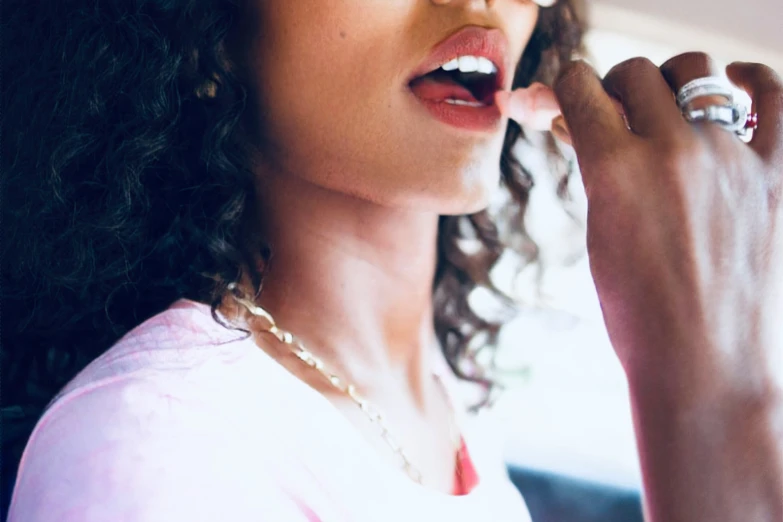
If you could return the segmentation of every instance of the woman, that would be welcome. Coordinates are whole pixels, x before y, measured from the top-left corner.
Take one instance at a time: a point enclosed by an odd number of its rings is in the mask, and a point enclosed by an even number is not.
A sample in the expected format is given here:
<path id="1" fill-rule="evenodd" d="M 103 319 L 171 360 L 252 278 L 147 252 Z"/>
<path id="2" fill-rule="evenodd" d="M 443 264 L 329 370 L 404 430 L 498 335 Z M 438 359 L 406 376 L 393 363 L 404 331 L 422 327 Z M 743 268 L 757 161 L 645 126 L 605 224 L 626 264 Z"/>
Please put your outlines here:
<path id="1" fill-rule="evenodd" d="M 783 520 L 779 386 L 772 368 L 779 341 L 774 311 L 780 296 L 780 180 L 783 154 L 783 84 L 761 65 L 733 64 L 728 75 L 753 95 L 760 126 L 748 145 L 715 123 L 687 123 L 672 96 L 688 81 L 713 73 L 706 55 L 680 55 L 659 69 L 643 59 L 621 64 L 602 81 L 584 63 L 567 64 L 581 39 L 580 7 L 576 1 L 476 0 L 310 1 L 263 0 L 78 1 L 39 5 L 11 2 L 6 30 L 18 46 L 6 63 L 7 225 L 5 318 L 10 378 L 27 386 L 13 398 L 34 397 L 48 373 L 67 381 L 39 419 L 22 456 L 8 520 L 148 521 L 237 520 L 309 521 L 430 520 L 527 520 L 525 505 L 506 478 L 498 452 L 453 406 L 454 374 L 488 387 L 492 376 L 477 363 L 475 344 L 493 345 L 499 325 L 471 310 L 467 296 L 476 287 L 493 289 L 487 273 L 510 240 L 485 209 L 500 179 L 521 216 L 530 185 L 511 149 L 526 124 L 558 105 L 578 158 L 589 201 L 589 255 L 611 341 L 627 373 L 633 399 L 649 521 Z"/>

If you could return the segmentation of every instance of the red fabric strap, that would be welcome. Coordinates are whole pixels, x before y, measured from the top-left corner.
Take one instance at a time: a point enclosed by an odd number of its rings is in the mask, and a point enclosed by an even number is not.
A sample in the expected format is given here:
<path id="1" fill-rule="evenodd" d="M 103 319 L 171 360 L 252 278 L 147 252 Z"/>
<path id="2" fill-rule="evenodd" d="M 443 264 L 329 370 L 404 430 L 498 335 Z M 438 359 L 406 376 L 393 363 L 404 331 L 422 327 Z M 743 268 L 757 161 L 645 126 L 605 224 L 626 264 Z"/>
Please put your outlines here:
<path id="1" fill-rule="evenodd" d="M 469 454 L 465 441 L 462 438 L 460 450 L 457 454 L 456 472 L 455 476 L 454 495 L 467 495 L 478 484 L 478 476 Z"/>

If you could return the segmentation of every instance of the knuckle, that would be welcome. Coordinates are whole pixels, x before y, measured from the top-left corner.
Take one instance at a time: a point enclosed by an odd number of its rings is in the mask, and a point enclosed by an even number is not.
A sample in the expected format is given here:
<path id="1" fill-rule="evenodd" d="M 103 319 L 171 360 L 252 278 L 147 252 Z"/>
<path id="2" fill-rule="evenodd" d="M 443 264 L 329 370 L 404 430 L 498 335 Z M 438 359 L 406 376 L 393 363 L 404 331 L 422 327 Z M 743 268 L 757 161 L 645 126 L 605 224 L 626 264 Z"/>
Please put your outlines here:
<path id="1" fill-rule="evenodd" d="M 597 76 L 595 70 L 588 64 L 582 60 L 576 60 L 563 68 L 555 82 L 555 90 L 560 90 L 569 89 L 581 82 L 582 79 L 592 76 Z"/>
<path id="2" fill-rule="evenodd" d="M 754 99 L 758 102 L 763 100 L 765 105 L 771 110 L 776 112 L 780 115 L 783 111 L 783 84 L 773 80 L 770 77 L 770 80 L 765 82 L 761 82 L 758 91 L 754 93 Z"/>
<path id="3" fill-rule="evenodd" d="M 763 67 L 769 79 L 769 83 L 774 86 L 778 92 L 783 92 L 783 77 L 779 73 L 768 66 L 764 65 L 761 67 Z"/>
<path id="4" fill-rule="evenodd" d="M 687 52 L 674 56 L 662 64 L 660 68 L 663 70 L 670 70 L 678 67 L 684 64 L 688 64 L 689 66 L 698 65 L 706 66 L 712 63 L 712 59 L 707 53 L 701 52 Z"/>
<path id="5" fill-rule="evenodd" d="M 645 71 L 652 70 L 657 72 L 658 68 L 651 60 L 645 57 L 633 57 L 635 58 L 628 59 L 614 66 L 606 76 L 609 77 L 631 73 L 638 71 Z"/>
<path id="6" fill-rule="evenodd" d="M 646 77 L 652 74 L 659 75 L 659 69 L 652 61 L 644 57 L 636 57 L 624 61 L 614 66 L 606 75 L 603 81 L 604 86 L 610 91 L 615 91 L 622 88 L 626 84 L 628 80 L 635 78 Z"/>
<path id="7" fill-rule="evenodd" d="M 744 65 L 750 76 L 758 83 L 771 90 L 783 90 L 783 80 L 779 74 L 773 69 L 765 64 L 757 63 L 746 63 Z"/>
<path id="8" fill-rule="evenodd" d="M 696 77 L 705 76 L 716 74 L 719 69 L 714 61 L 708 54 L 701 52 L 690 52 L 678 55 L 666 61 L 660 66 L 660 70 L 664 77 L 672 88 L 676 90 L 689 81 Z"/>

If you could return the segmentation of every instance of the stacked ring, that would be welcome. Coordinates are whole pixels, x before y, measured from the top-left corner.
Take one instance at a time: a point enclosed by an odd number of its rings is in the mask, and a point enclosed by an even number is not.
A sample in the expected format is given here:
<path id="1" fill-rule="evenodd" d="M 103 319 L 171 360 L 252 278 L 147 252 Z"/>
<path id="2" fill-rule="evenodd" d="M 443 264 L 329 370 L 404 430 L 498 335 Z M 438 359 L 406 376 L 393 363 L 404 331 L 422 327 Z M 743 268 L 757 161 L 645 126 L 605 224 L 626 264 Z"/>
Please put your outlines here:
<path id="1" fill-rule="evenodd" d="M 736 88 L 726 79 L 714 76 L 696 78 L 682 87 L 677 94 L 677 104 L 687 122 L 709 121 L 717 124 L 727 130 L 735 133 L 743 139 L 749 139 L 753 132 L 758 127 L 758 114 L 752 113 L 747 104 L 737 102 L 735 98 Z M 727 98 L 726 104 L 717 104 L 695 109 L 690 106 L 697 98 L 711 96 Z"/>

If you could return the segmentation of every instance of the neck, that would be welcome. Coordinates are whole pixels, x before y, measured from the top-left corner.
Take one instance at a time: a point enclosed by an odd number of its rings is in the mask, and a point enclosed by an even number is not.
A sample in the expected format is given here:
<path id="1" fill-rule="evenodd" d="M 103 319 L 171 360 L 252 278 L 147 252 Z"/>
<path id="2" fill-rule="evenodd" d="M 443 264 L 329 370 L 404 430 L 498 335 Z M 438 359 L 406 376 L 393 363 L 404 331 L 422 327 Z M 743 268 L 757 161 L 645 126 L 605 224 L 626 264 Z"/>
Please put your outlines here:
<path id="1" fill-rule="evenodd" d="M 278 325 L 303 340 L 307 348 L 349 379 L 361 386 L 361 381 L 376 382 L 379 375 L 404 378 L 417 388 L 430 373 L 429 355 L 434 343 L 432 288 L 437 256 L 438 214 L 388 208 L 316 186 L 294 176 L 266 176 L 258 183 L 258 235 L 272 247 L 272 258 L 264 270 L 264 281 L 259 303 L 274 316 Z"/>

